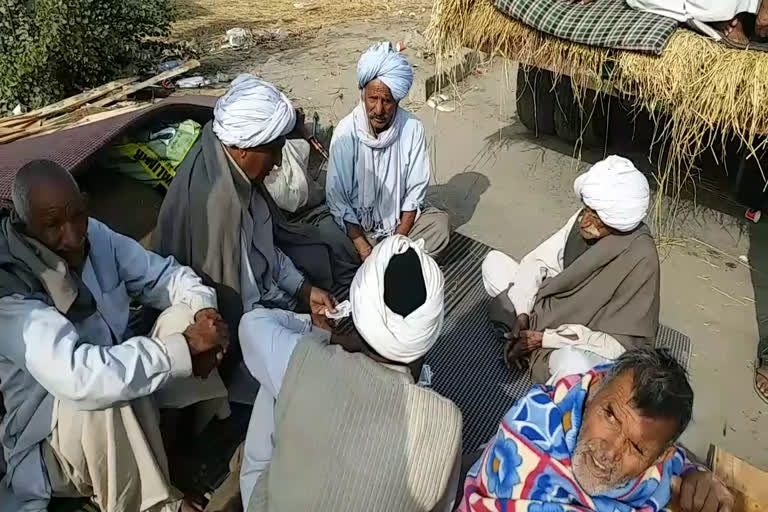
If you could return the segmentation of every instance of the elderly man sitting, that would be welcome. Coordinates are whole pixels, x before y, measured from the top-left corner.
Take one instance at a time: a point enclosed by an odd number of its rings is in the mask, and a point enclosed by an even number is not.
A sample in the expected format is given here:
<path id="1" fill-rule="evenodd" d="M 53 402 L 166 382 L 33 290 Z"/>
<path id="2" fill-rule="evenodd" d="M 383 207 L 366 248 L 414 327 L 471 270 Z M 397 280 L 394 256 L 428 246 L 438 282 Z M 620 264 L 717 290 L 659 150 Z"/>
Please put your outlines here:
<path id="1" fill-rule="evenodd" d="M 249 512 L 272 510 L 352 510 L 413 512 L 451 509 L 458 481 L 462 425 L 461 414 L 454 404 L 432 391 L 415 385 L 425 356 L 438 337 L 443 323 L 443 275 L 435 261 L 424 252 L 422 245 L 398 234 L 380 243 L 356 274 L 351 290 L 352 316 L 359 335 L 345 337 L 312 328 L 310 317 L 265 310 L 244 320 L 240 328 L 259 331 L 258 352 L 245 362 L 262 385 L 253 410 L 245 446 L 241 485 L 244 508 Z"/>
<path id="2" fill-rule="evenodd" d="M 326 185 L 327 202 L 332 218 L 326 218 L 320 224 L 328 232 L 341 230 L 348 235 L 361 259 L 365 260 L 378 242 L 393 234 L 405 235 L 414 240 L 424 239 L 426 251 L 435 257 L 448 244 L 450 233 L 448 214 L 434 208 L 425 207 L 425 199 L 431 174 L 424 127 L 414 115 L 399 107 L 399 103 L 407 94 L 413 82 L 413 72 L 405 57 L 391 47 L 391 43 L 379 43 L 365 52 L 358 63 L 358 86 L 361 90 L 361 102 L 348 116 L 341 120 L 333 135 Z"/>
<path id="3" fill-rule="evenodd" d="M 51 161 L 35 161 L 20 169 L 12 189 L 15 213 L 4 213 L 0 222 L 0 329 L 4 335 L 0 348 L 0 388 L 8 411 L 0 424 L 0 434 L 8 471 L 0 492 L 0 510 L 44 511 L 51 496 L 89 496 L 103 512 L 177 511 L 182 505 L 177 491 L 171 487 L 156 407 L 181 407 L 227 393 L 218 377 L 203 381 L 215 367 L 228 341 L 228 328 L 216 311 L 216 295 L 188 268 L 144 250 L 137 242 L 118 234 L 87 215 L 85 203 L 71 174 Z M 164 310 L 150 336 L 125 337 L 131 297 L 152 307 Z"/>
<path id="4" fill-rule="evenodd" d="M 262 307 L 292 310 L 298 307 L 320 312 L 333 308 L 333 301 L 327 289 L 333 285 L 350 282 L 359 263 L 353 250 L 344 253 L 347 240 L 339 233 L 336 239 L 309 225 L 287 222 L 264 187 L 264 178 L 281 163 L 283 146 L 296 121 L 296 112 L 290 101 L 272 85 L 247 73 L 235 79 L 227 92 L 216 104 L 213 120 L 204 127 L 200 140 L 190 151 L 180 166 L 163 204 L 154 235 L 154 246 L 160 254 L 172 255 L 204 276 L 217 290 L 223 316 L 232 328 L 236 328 L 243 313 Z M 259 334 L 245 333 L 247 340 Z"/>
<path id="5" fill-rule="evenodd" d="M 506 331 L 505 358 L 509 364 L 518 364 L 529 355 L 533 380 L 540 383 L 575 373 L 583 373 L 594 366 L 616 358 L 626 350 L 652 342 L 658 329 L 659 307 L 659 260 L 652 235 L 643 221 L 649 207 L 649 187 L 646 179 L 629 160 L 618 156 L 609 156 L 576 179 L 574 185 L 575 194 L 583 201 L 584 207 L 569 219 L 566 225 L 517 263 L 509 257 L 497 251 L 491 252 L 482 265 L 485 288 L 495 299 L 491 305 L 490 318 Z"/>
<path id="6" fill-rule="evenodd" d="M 468 473 L 459 512 L 486 512 L 504 510 L 523 512 L 621 512 L 666 510 L 668 504 L 676 502 L 682 512 L 731 512 L 734 503 L 731 494 L 713 475 L 687 462 L 683 452 L 673 444 L 687 427 L 692 415 L 693 393 L 683 368 L 666 352 L 649 349 L 636 349 L 625 353 L 611 366 L 598 367 L 584 374 L 566 377 L 553 386 L 534 386 L 503 418 L 497 434 Z"/>

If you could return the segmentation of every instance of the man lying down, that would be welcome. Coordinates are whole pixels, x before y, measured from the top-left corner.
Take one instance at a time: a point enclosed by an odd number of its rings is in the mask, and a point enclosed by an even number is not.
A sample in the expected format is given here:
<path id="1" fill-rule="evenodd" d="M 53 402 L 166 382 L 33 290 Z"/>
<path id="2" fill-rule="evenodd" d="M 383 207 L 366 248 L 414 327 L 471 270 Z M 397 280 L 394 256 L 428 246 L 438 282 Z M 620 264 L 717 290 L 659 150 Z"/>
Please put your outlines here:
<path id="1" fill-rule="evenodd" d="M 503 510 L 519 512 L 658 512 L 675 503 L 680 512 L 732 512 L 734 501 L 728 490 L 709 472 L 687 461 L 682 450 L 674 444 L 687 426 L 692 414 L 693 394 L 684 369 L 665 351 L 645 348 L 625 352 L 614 364 L 597 367 L 584 374 L 565 377 L 554 386 L 535 386 L 506 413 L 495 437 L 486 447 L 467 475 L 459 512 L 486 512 Z"/>
<path id="2" fill-rule="evenodd" d="M 535 383 L 553 382 L 564 376 L 584 372 L 596 365 L 613 360 L 627 349 L 650 344 L 656 335 L 659 318 L 659 259 L 652 235 L 643 220 L 649 208 L 649 186 L 646 178 L 628 159 L 611 155 L 575 179 L 574 191 L 584 205 L 562 228 L 518 262 L 498 251 L 490 252 L 482 266 L 484 284 L 489 294 L 495 298 L 491 303 L 489 314 L 491 320 L 506 332 L 505 358 L 509 365 L 530 359 L 532 377 Z"/>
<path id="3" fill-rule="evenodd" d="M 415 242 L 399 234 L 380 241 L 358 271 L 351 286 L 350 298 L 354 323 L 359 335 L 341 336 L 314 328 L 310 316 L 277 310 L 260 309 L 243 318 L 240 328 L 262 333 L 260 337 L 242 346 L 247 367 L 262 386 L 256 399 L 246 439 L 241 478 L 242 499 L 245 511 L 378 511 L 419 512 L 451 510 L 459 478 L 462 424 L 460 411 L 451 401 L 415 384 L 425 357 L 440 333 L 443 322 L 443 274 L 434 260 L 425 252 L 423 241 Z"/>

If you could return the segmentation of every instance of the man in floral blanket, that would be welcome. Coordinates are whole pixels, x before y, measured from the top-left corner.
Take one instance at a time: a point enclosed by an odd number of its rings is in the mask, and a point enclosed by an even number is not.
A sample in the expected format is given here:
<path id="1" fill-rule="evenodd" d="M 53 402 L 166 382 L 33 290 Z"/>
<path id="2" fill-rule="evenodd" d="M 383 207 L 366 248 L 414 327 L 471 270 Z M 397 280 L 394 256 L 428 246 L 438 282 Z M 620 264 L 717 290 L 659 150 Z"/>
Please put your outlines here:
<path id="1" fill-rule="evenodd" d="M 585 374 L 563 378 L 554 386 L 534 386 L 503 418 L 497 434 L 468 473 L 459 510 L 463 512 L 634 512 L 659 512 L 676 502 L 681 512 L 732 512 L 733 496 L 711 473 L 691 464 L 674 444 L 688 425 L 692 414 L 693 394 L 684 369 L 664 350 L 639 349 L 626 352 L 613 365 L 597 367 Z"/>

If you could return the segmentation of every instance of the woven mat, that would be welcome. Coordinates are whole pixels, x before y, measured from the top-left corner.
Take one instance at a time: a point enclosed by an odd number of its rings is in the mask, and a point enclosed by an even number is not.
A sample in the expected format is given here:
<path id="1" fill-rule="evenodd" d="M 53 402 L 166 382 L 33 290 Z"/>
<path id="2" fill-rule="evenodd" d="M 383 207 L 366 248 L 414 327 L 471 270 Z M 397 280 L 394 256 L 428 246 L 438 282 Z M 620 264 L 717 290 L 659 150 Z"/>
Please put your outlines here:
<path id="1" fill-rule="evenodd" d="M 587 45 L 614 49 L 636 51 L 660 55 L 678 24 L 675 20 L 655 14 L 640 12 L 629 7 L 624 0 L 597 0 L 587 5 L 572 4 L 566 0 L 491 0 L 492 4 L 503 13 L 508 16 L 545 33 L 570 41 Z"/>

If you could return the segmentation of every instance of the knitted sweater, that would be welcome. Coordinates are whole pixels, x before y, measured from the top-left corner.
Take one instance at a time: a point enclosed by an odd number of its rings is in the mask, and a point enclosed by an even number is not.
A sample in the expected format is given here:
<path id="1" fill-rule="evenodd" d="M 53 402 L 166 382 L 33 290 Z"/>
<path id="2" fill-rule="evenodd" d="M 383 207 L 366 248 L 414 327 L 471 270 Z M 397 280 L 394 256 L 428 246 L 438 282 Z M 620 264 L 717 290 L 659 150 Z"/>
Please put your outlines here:
<path id="1" fill-rule="evenodd" d="M 348 511 L 426 512 L 450 507 L 456 489 L 461 453 L 462 420 L 460 411 L 453 403 L 434 392 L 415 385 L 410 375 L 380 364 L 361 354 L 351 354 L 338 347 L 308 341 L 299 344 L 293 354 L 276 404 L 275 425 L 275 450 L 270 468 L 263 474 L 253 492 L 247 512 Z"/>

